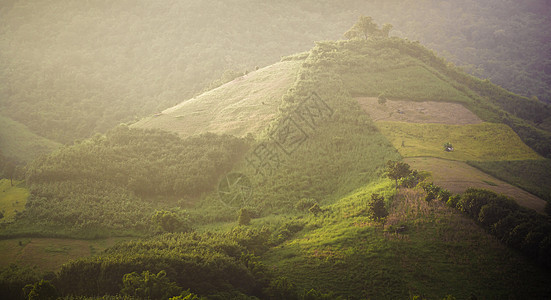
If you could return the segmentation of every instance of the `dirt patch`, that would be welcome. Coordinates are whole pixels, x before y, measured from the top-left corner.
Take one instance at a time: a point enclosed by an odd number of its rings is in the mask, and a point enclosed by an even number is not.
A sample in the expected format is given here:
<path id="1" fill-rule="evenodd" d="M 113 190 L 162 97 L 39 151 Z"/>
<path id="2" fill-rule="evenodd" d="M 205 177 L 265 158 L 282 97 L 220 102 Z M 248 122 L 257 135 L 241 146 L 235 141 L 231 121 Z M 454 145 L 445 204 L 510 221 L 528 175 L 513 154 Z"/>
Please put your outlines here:
<path id="1" fill-rule="evenodd" d="M 428 171 L 432 173 L 434 183 L 449 190 L 453 193 L 463 193 L 468 187 L 482 188 L 494 191 L 494 192 L 506 195 L 516 200 L 519 205 L 536 210 L 537 212 L 543 213 L 546 202 L 538 197 L 531 194 L 517 187 L 511 185 L 468 165 L 463 162 L 427 157 L 420 158 L 407 158 L 403 160 L 414 169 Z"/>
<path id="2" fill-rule="evenodd" d="M 388 100 L 383 104 L 379 104 L 377 98 L 371 97 L 362 97 L 356 99 L 364 111 L 375 121 L 394 121 L 416 123 L 428 123 L 451 124 L 456 125 L 475 124 L 482 123 L 482 120 L 462 105 L 457 103 L 441 102 L 429 101 L 421 102 L 402 100 Z"/>

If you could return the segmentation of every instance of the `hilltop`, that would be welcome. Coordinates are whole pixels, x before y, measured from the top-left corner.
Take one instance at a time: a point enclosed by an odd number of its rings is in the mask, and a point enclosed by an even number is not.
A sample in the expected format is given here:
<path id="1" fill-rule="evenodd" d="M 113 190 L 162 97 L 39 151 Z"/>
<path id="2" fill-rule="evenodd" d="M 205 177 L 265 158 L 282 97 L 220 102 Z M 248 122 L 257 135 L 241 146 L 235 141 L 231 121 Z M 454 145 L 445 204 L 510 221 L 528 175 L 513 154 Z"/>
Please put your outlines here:
<path id="1" fill-rule="evenodd" d="M 176 133 L 182 137 L 186 137 L 208 132 L 229 134 L 240 137 L 244 137 L 248 134 L 259 135 L 275 117 L 282 97 L 292 85 L 296 79 L 297 73 L 302 61 L 284 61 L 249 73 L 239 77 L 219 87 L 202 94 L 135 123 L 131 127 L 142 128 L 156 128 Z"/>

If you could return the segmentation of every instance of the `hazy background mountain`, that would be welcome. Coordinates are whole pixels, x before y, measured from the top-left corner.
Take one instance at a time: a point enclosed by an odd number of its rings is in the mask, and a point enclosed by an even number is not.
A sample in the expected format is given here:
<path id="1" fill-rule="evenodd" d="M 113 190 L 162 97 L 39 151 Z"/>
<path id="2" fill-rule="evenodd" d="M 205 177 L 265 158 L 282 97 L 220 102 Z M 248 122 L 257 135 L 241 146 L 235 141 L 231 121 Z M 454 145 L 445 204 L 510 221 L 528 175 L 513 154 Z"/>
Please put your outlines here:
<path id="1" fill-rule="evenodd" d="M 338 38 L 362 15 L 371 15 L 379 24 L 390 23 L 394 25 L 393 35 L 418 40 L 474 75 L 486 78 L 524 96 L 536 96 L 545 101 L 550 101 L 551 69 L 551 26 L 549 1 L 435 1 L 251 1 L 107 1 L 99 0 L 80 2 L 62 0 L 46 1 L 11 1 L 0 4 L 0 94 L 0 113 L 27 126 L 34 133 L 55 141 L 65 143 L 105 131 L 121 122 L 127 122 L 162 110 L 189 98 L 220 78 L 226 81 L 245 71 L 277 62 L 281 56 L 311 49 L 313 41 Z"/>

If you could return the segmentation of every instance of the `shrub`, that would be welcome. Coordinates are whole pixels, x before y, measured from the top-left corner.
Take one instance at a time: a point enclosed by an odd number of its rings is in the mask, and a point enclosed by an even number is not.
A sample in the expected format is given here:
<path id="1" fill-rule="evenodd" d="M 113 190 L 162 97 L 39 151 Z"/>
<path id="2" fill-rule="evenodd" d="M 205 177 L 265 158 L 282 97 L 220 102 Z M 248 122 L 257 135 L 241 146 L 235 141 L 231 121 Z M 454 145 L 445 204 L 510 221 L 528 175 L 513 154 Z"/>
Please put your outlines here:
<path id="1" fill-rule="evenodd" d="M 145 271 L 140 274 L 134 272 L 124 275 L 123 280 L 123 288 L 120 290 L 122 295 L 145 299 L 167 299 L 173 296 L 179 295 L 182 291 L 182 288 L 178 287 L 175 283 L 170 281 L 166 276 L 166 272 L 163 270 L 156 274 Z"/>
<path id="2" fill-rule="evenodd" d="M 295 205 L 295 209 L 304 212 L 308 211 L 310 208 L 316 204 L 317 204 L 317 201 L 315 199 L 309 198 L 301 198 Z"/>
<path id="3" fill-rule="evenodd" d="M 33 300 L 53 300 L 58 298 L 58 292 L 56 288 L 48 281 L 44 280 L 41 280 L 32 285 L 30 284 L 24 287 L 23 291 L 26 299 Z"/>
<path id="4" fill-rule="evenodd" d="M 447 206 L 454 208 L 456 208 L 459 201 L 461 197 L 460 195 L 454 195 L 449 198 L 449 199 L 446 203 Z"/>
<path id="5" fill-rule="evenodd" d="M 244 225 L 242 226 L 249 225 L 251 220 L 254 213 L 249 209 L 245 208 L 241 208 L 239 211 L 238 216 L 238 225 Z"/>
<path id="6" fill-rule="evenodd" d="M 481 207 L 480 212 L 478 217 L 478 221 L 483 224 L 490 229 L 491 226 L 511 213 L 511 211 L 498 205 L 499 204 L 491 203 L 485 205 Z"/>

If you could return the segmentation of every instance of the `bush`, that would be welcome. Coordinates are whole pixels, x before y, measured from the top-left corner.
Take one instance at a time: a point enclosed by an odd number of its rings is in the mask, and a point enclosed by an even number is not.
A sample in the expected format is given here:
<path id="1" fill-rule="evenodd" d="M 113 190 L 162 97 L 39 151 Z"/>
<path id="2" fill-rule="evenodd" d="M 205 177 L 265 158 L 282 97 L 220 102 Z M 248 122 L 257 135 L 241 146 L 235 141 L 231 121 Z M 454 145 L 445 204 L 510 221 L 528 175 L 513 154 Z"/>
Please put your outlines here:
<path id="1" fill-rule="evenodd" d="M 316 204 L 317 204 L 317 201 L 315 199 L 309 198 L 301 198 L 295 205 L 295 209 L 299 210 L 300 211 L 305 212 L 307 211 Z"/>
<path id="2" fill-rule="evenodd" d="M 254 214 L 254 212 L 247 208 L 242 208 L 239 210 L 238 217 L 238 225 L 244 226 L 249 225 L 252 218 Z"/>
<path id="3" fill-rule="evenodd" d="M 447 206 L 454 208 L 456 208 L 459 201 L 461 197 L 460 195 L 454 195 L 449 198 L 449 199 L 446 203 Z"/>
<path id="4" fill-rule="evenodd" d="M 166 272 L 163 270 L 156 274 L 145 271 L 140 274 L 134 272 L 124 275 L 123 280 L 123 287 L 121 290 L 121 294 L 127 296 L 144 299 L 167 299 L 173 296 L 177 296 L 182 292 L 182 288 L 178 287 L 175 283 L 170 281 L 166 276 Z"/>
<path id="5" fill-rule="evenodd" d="M 485 205 L 481 207 L 480 212 L 478 217 L 478 221 L 484 225 L 489 228 L 500 220 L 506 217 L 511 211 L 500 206 L 494 203 L 490 203 Z"/>
<path id="6" fill-rule="evenodd" d="M 440 187 L 435 185 L 431 182 L 424 182 L 422 185 L 423 190 L 426 192 L 425 201 L 429 202 L 437 198 L 440 193 L 441 189 Z"/>
<path id="7" fill-rule="evenodd" d="M 33 300 L 53 300 L 58 298 L 58 292 L 54 286 L 48 281 L 45 280 L 41 280 L 32 285 L 30 284 L 24 287 L 23 291 L 26 299 Z"/>

